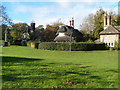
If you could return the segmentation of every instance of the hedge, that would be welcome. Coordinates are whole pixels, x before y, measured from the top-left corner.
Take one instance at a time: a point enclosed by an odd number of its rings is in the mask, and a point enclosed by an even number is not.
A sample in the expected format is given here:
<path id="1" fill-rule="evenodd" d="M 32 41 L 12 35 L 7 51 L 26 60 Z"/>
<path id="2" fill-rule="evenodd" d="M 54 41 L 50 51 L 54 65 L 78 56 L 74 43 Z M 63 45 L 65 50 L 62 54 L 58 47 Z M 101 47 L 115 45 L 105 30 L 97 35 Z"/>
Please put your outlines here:
<path id="1" fill-rule="evenodd" d="M 71 46 L 71 50 L 74 51 L 83 51 L 98 50 L 106 50 L 107 49 L 104 43 L 97 43 L 99 44 L 95 43 L 82 42 L 76 43 L 71 43 L 71 44 L 68 42 L 63 42 L 65 43 L 59 42 L 60 43 L 52 42 L 43 42 L 39 43 L 39 44 L 37 48 L 39 49 L 50 50 L 58 50 L 69 51 L 70 49 L 70 44 Z"/>

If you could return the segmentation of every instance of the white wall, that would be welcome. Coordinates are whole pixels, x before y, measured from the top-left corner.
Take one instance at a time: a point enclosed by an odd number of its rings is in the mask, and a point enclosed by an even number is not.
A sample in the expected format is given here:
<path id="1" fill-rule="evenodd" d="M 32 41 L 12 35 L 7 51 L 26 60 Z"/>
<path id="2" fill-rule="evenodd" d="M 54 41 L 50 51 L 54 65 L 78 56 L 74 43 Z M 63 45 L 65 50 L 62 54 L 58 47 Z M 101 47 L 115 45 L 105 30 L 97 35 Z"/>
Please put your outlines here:
<path id="1" fill-rule="evenodd" d="M 58 37 L 59 36 L 65 36 L 65 33 L 59 33 Z"/>
<path id="2" fill-rule="evenodd" d="M 100 42 L 103 42 L 107 45 L 111 47 L 114 47 L 115 45 L 116 40 L 118 43 L 119 37 L 119 35 L 115 34 L 117 35 L 100 35 Z"/>

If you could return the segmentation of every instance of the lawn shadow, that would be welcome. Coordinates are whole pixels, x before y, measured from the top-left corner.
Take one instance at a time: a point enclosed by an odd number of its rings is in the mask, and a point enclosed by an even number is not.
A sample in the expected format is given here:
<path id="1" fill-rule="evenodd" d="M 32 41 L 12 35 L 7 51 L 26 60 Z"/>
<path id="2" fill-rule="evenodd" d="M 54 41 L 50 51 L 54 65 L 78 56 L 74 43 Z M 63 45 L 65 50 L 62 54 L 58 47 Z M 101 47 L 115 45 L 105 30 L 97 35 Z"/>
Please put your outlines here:
<path id="1" fill-rule="evenodd" d="M 88 68 L 92 66 L 90 66 L 80 66 L 80 68 Z"/>
<path id="2" fill-rule="evenodd" d="M 78 72 L 65 72 L 68 74 L 73 74 L 84 75 L 90 75 L 90 73 Z"/>
<path id="3" fill-rule="evenodd" d="M 109 72 L 118 73 L 118 70 L 110 69 L 111 70 L 107 70 L 104 72 Z"/>
<path id="4" fill-rule="evenodd" d="M 95 79 L 101 79 L 101 77 L 99 76 L 90 76 L 90 78 Z"/>
<path id="5" fill-rule="evenodd" d="M 47 63 L 50 64 L 57 64 L 55 63 Z"/>
<path id="6" fill-rule="evenodd" d="M 15 63 L 26 62 L 39 60 L 40 61 L 45 59 L 34 58 L 30 58 L 18 57 L 14 57 L 6 56 L 2 56 L 2 62 L 3 64 L 6 63 L 10 62 Z"/>
<path id="7" fill-rule="evenodd" d="M 2 75 L 2 80 L 5 81 L 15 81 L 16 80 L 15 77 L 14 77 L 11 75 Z"/>

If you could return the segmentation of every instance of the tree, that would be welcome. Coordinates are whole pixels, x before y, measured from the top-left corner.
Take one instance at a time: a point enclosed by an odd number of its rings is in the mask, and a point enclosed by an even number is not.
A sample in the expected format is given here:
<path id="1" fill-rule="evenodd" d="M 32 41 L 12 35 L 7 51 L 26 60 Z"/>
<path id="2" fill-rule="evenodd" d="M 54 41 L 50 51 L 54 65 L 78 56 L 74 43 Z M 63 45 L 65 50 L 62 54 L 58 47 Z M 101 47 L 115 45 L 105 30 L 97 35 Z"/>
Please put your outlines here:
<path id="1" fill-rule="evenodd" d="M 7 25 L 12 25 L 13 24 L 12 21 L 8 16 L 6 12 L 6 8 L 2 5 L 0 5 L 0 20 L 1 18 L 0 22 L 1 26 L 0 24 L 0 39 L 4 40 L 5 38 L 4 39 L 5 31 L 6 30 L 8 30 L 8 35 L 9 33 L 9 29 L 10 31 L 9 27 L 11 27 Z M 8 41 L 12 40 L 11 39 L 11 36 L 9 34 L 8 36 Z"/>
<path id="2" fill-rule="evenodd" d="M 54 40 L 56 36 L 57 31 L 60 25 L 62 25 L 64 24 L 58 21 L 57 21 L 55 22 L 51 25 L 47 25 L 45 31 L 44 29 L 44 33 L 45 41 L 50 41 L 48 42 L 54 41 Z"/>
<path id="3" fill-rule="evenodd" d="M 39 26 L 35 28 L 35 30 L 31 35 L 32 39 L 30 40 L 43 41 L 44 41 L 44 30 L 43 25 L 39 25 Z"/>
<path id="4" fill-rule="evenodd" d="M 94 39 L 91 34 L 89 34 L 86 30 L 83 30 L 79 31 L 83 34 L 83 38 L 82 38 L 84 42 L 85 40 L 85 42 L 90 40 L 93 41 Z"/>
<path id="5" fill-rule="evenodd" d="M 89 16 L 84 19 L 84 22 L 81 26 L 81 31 L 86 33 L 82 33 L 87 35 L 84 35 L 84 37 L 92 39 L 90 38 L 95 39 L 99 38 L 99 34 L 103 29 L 103 17 L 104 13 L 105 13 L 103 9 L 99 9 L 94 16 L 94 14 L 89 14 Z"/>
<path id="6" fill-rule="evenodd" d="M 115 26 L 120 26 L 120 15 L 117 15 L 113 14 L 112 17 L 112 25 Z"/>
<path id="7" fill-rule="evenodd" d="M 16 40 L 20 40 L 22 35 L 25 30 L 27 30 L 28 26 L 26 23 L 19 23 L 12 25 L 12 27 L 10 33 L 11 37 L 12 35 L 14 42 Z"/>
<path id="8" fill-rule="evenodd" d="M 95 29 L 93 31 L 93 37 L 97 39 L 99 38 L 99 34 L 102 30 L 103 32 L 104 26 L 104 19 L 103 19 L 105 11 L 102 9 L 100 9 L 96 12 L 95 17 Z"/>
<path id="9" fill-rule="evenodd" d="M 7 10 L 5 9 L 7 8 L 2 5 L 0 5 L 0 16 L 1 18 L 0 23 L 3 24 L 8 24 L 12 25 L 13 24 L 12 21 L 8 16 L 5 10 Z"/>
<path id="10" fill-rule="evenodd" d="M 81 26 L 81 30 L 82 30 L 89 34 L 93 34 L 92 33 L 95 28 L 94 23 L 95 25 L 95 19 L 94 21 L 95 17 L 94 19 L 94 14 L 89 14 L 87 18 L 86 16 L 83 23 Z"/>

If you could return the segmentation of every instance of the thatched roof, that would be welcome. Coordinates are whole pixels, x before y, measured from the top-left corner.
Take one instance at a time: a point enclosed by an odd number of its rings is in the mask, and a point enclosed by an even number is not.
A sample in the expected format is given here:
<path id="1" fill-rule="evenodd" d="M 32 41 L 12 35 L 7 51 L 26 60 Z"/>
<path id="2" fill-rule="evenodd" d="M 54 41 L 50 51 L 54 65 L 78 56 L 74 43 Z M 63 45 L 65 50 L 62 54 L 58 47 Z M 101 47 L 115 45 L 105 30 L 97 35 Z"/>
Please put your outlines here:
<path id="1" fill-rule="evenodd" d="M 105 34 L 120 34 L 120 26 L 110 26 L 112 25 L 109 26 L 104 30 L 101 32 L 100 31 L 100 35 Z"/>
<path id="2" fill-rule="evenodd" d="M 74 39 L 76 42 L 82 41 L 83 34 L 78 30 L 77 29 L 73 29 L 75 28 L 67 25 L 63 25 L 61 26 L 60 26 L 56 34 L 57 35 L 59 35 L 59 33 L 63 33 L 66 35 L 62 37 L 58 36 L 53 40 L 57 41 L 58 39 L 58 42 L 69 42 L 70 40 L 69 39 L 71 35 L 73 40 Z"/>
<path id="3" fill-rule="evenodd" d="M 54 41 L 61 42 L 70 42 L 71 40 L 70 36 L 66 36 L 68 35 L 64 36 L 57 36 L 54 40 Z"/>
<path id="4" fill-rule="evenodd" d="M 66 26 L 60 26 L 58 30 L 58 32 L 66 32 L 67 31 Z"/>

